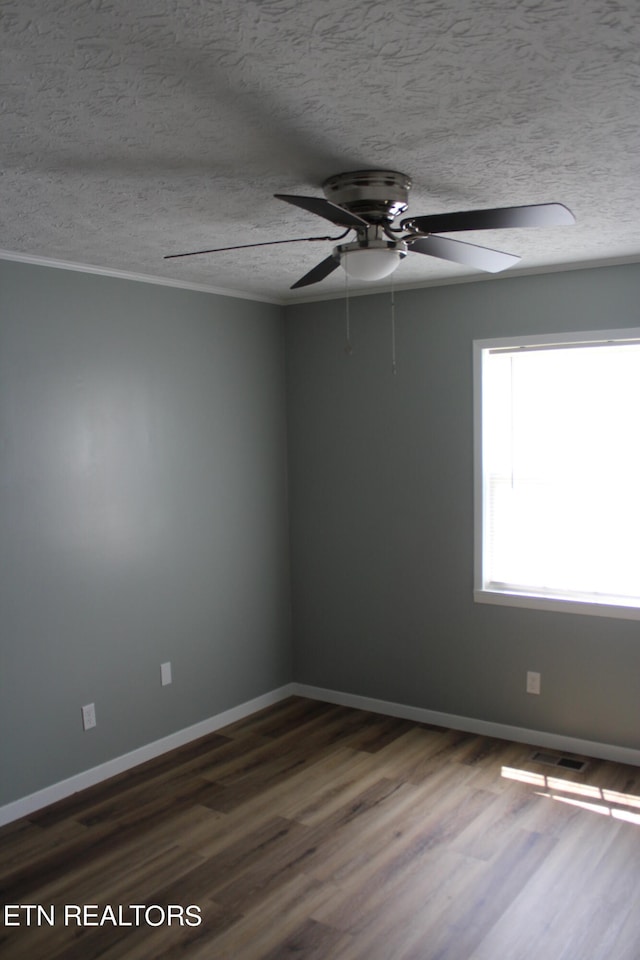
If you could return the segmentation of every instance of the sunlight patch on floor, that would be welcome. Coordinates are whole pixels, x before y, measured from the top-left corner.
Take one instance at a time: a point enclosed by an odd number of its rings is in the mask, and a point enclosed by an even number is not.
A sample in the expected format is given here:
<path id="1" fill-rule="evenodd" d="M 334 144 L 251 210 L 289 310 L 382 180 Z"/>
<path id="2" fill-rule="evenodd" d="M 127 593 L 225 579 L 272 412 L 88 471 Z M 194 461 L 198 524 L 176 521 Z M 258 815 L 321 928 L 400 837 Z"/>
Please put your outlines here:
<path id="1" fill-rule="evenodd" d="M 502 766 L 501 774 L 503 778 L 513 780 L 536 787 L 544 788 L 535 791 L 537 795 L 559 802 L 636 825 L 640 825 L 640 812 L 633 812 L 640 809 L 640 796 L 622 793 L 593 785 L 578 783 L 568 780 L 520 769 Z"/>

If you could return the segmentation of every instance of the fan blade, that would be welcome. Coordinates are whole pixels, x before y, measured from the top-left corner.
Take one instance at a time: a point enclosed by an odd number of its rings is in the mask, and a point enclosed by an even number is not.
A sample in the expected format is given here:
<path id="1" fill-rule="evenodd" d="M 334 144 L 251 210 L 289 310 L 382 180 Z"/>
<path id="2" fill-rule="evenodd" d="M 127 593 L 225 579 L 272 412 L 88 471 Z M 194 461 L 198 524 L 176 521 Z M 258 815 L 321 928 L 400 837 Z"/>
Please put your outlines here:
<path id="1" fill-rule="evenodd" d="M 520 257 L 461 241 L 438 236 L 430 236 L 407 241 L 410 251 L 428 255 L 473 267 L 492 273 L 500 272 L 519 261 Z"/>
<path id="2" fill-rule="evenodd" d="M 368 222 L 360 217 L 325 199 L 321 198 L 280 194 L 274 194 L 276 198 L 283 200 L 324 218 L 338 225 L 348 227 L 369 226 Z"/>
<path id="3" fill-rule="evenodd" d="M 576 222 L 573 213 L 560 202 L 534 205 L 454 212 L 454 213 L 430 215 L 406 219 L 402 221 L 402 228 L 410 227 L 425 233 L 445 233 L 458 231 L 502 228 L 541 227 L 572 224 Z"/>
<path id="4" fill-rule="evenodd" d="M 341 239 L 350 231 L 347 231 L 337 237 L 324 236 L 322 237 L 312 237 L 296 238 L 239 245 L 230 246 L 219 248 L 206 249 L 183 253 L 163 256 L 163 259 L 170 259 L 233 250 L 297 242 L 328 241 L 333 241 Z"/>
<path id="5" fill-rule="evenodd" d="M 318 264 L 293 285 L 289 289 L 295 289 L 304 286 L 310 285 L 320 281 L 334 271 L 339 265 L 339 261 L 331 255 Z"/>

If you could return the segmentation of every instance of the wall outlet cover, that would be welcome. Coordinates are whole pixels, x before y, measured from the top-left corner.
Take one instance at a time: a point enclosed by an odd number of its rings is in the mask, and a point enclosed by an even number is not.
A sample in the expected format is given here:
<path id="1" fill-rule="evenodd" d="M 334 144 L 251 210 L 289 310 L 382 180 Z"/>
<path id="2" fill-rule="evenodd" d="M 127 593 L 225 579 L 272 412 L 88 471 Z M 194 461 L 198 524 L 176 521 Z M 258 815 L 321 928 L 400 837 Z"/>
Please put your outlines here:
<path id="1" fill-rule="evenodd" d="M 96 719 L 95 704 L 92 703 L 81 707 L 82 711 L 83 729 L 86 731 L 96 726 Z"/>
<path id="2" fill-rule="evenodd" d="M 541 690 L 541 673 L 533 671 L 527 671 L 526 689 L 527 693 L 532 694 L 539 695 Z"/>

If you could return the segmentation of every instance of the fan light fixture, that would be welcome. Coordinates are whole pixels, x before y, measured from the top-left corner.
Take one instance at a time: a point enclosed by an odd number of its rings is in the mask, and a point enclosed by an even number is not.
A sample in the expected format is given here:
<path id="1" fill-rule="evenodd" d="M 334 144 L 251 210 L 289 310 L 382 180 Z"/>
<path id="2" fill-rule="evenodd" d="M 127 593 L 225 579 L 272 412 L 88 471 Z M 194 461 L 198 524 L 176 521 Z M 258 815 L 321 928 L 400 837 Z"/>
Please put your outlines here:
<path id="1" fill-rule="evenodd" d="M 390 241 L 373 240 L 363 243 L 351 243 L 338 246 L 334 251 L 334 255 L 349 277 L 365 281 L 375 281 L 391 275 L 397 268 L 407 252 L 407 245 L 401 241 Z"/>

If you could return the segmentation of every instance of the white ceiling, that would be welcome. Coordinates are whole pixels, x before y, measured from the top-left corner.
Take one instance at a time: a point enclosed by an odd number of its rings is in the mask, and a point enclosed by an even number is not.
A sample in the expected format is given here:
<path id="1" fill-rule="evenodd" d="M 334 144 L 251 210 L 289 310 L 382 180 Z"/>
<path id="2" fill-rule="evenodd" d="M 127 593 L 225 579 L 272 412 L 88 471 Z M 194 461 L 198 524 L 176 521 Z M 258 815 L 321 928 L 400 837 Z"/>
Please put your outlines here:
<path id="1" fill-rule="evenodd" d="M 162 255 L 202 248 L 341 232 L 325 221 L 273 198 L 275 192 L 322 196 L 321 183 L 331 174 L 361 168 L 395 168 L 413 177 L 409 214 L 423 214 L 481 207 L 561 201 L 573 209 L 578 225 L 551 229 L 487 231 L 456 236 L 523 256 L 516 270 L 542 270 L 577 263 L 640 260 L 640 4 L 629 0 L 274 0 L 2 0 L 0 175 L 2 229 L 0 247 L 15 254 L 42 257 L 202 285 L 274 300 L 337 294 L 345 289 L 341 269 L 317 285 L 289 293 L 290 284 L 330 253 L 331 243 L 298 243 L 165 261 Z M 475 271 L 413 253 L 398 267 L 396 286 L 468 279 Z"/>

